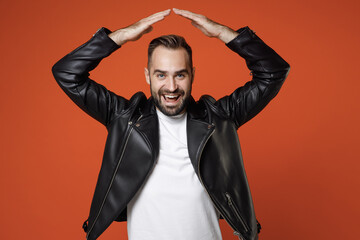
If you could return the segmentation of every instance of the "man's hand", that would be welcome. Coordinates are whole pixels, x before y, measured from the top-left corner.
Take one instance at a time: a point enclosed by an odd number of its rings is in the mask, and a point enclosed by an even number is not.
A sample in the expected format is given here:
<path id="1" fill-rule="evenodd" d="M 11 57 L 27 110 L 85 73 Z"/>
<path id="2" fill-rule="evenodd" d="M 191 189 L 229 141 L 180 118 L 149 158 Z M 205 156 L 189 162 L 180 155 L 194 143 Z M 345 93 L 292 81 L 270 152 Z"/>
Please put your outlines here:
<path id="1" fill-rule="evenodd" d="M 196 14 L 186 10 L 182 10 L 174 8 L 173 9 L 174 13 L 175 13 L 188 19 L 191 20 L 192 25 L 193 25 L 202 31 L 206 36 L 210 37 L 214 37 L 219 39 L 225 43 L 229 42 L 237 36 L 238 34 L 237 32 L 228 27 L 215 22 L 205 16 L 198 14 Z"/>
<path id="2" fill-rule="evenodd" d="M 142 19 L 135 23 L 127 27 L 120 29 L 117 30 L 113 32 L 108 35 L 113 41 L 119 45 L 122 45 L 129 41 L 134 41 L 138 40 L 141 36 L 152 31 L 152 24 L 153 24 L 164 19 L 164 18 L 170 14 L 171 10 L 172 9 L 169 9 L 164 11 L 156 13 L 146 18 Z"/>

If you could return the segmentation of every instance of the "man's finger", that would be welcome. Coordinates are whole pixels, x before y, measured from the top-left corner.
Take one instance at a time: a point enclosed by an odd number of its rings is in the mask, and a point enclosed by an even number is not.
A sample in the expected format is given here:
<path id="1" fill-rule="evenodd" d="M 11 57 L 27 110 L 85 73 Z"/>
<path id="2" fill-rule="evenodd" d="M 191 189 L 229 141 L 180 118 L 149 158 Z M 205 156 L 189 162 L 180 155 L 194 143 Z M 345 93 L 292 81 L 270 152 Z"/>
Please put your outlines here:
<path id="1" fill-rule="evenodd" d="M 151 25 L 157 22 L 162 20 L 167 16 L 170 14 L 171 10 L 172 9 L 170 9 L 160 12 L 154 14 L 148 17 L 141 20 L 142 22 L 146 22 L 147 24 Z"/>
<path id="2" fill-rule="evenodd" d="M 152 31 L 154 29 L 152 28 L 154 27 L 150 26 L 142 32 L 144 33 L 142 34 L 146 34 Z"/>
<path id="3" fill-rule="evenodd" d="M 180 15 L 184 17 L 194 21 L 198 21 L 201 15 L 185 10 L 177 9 L 178 8 L 173 8 L 173 11 L 178 15 Z"/>
<path id="4" fill-rule="evenodd" d="M 181 9 L 173 8 L 174 12 L 176 12 L 182 14 L 186 14 L 196 16 L 200 16 L 200 15 L 187 10 Z"/>
<path id="5" fill-rule="evenodd" d="M 168 9 L 151 15 L 149 17 L 145 18 L 146 20 L 149 19 L 149 20 L 155 18 L 160 17 L 158 16 L 162 16 L 164 17 L 170 14 L 171 10 L 172 9 Z"/>
<path id="6" fill-rule="evenodd" d="M 192 21 L 191 24 L 197 28 L 199 28 L 200 30 L 201 26 L 194 21 Z"/>
<path id="7" fill-rule="evenodd" d="M 164 19 L 164 17 L 157 17 L 159 18 L 155 18 L 151 20 L 149 20 L 145 22 L 144 23 L 145 26 L 150 26 L 157 22 L 158 22 Z"/>

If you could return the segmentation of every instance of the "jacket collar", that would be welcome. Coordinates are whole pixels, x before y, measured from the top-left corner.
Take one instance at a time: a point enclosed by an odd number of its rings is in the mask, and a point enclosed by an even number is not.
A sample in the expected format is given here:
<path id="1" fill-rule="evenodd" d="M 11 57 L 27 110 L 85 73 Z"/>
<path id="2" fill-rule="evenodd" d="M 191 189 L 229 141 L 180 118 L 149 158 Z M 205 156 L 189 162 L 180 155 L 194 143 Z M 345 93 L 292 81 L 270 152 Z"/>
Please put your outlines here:
<path id="1" fill-rule="evenodd" d="M 198 101 L 197 103 L 191 95 L 190 99 L 189 104 L 187 108 L 187 111 L 189 115 L 189 118 L 192 119 L 205 120 L 207 116 L 207 112 L 206 107 L 203 101 Z"/>
<path id="2" fill-rule="evenodd" d="M 196 174 L 199 174 L 199 162 L 200 156 L 202 151 L 198 151 L 199 149 L 203 149 L 207 141 L 214 130 L 214 125 L 210 123 L 209 116 L 206 105 L 203 100 L 196 102 L 191 95 L 187 109 L 188 117 L 187 126 L 187 133 L 188 149 L 189 155 L 191 162 L 194 167 Z M 159 142 L 157 119 L 156 108 L 152 97 L 151 97 L 142 103 L 139 111 L 142 116 L 141 121 L 147 121 L 147 127 L 142 130 L 144 134 L 149 138 L 147 139 L 153 139 L 152 144 L 158 144 L 153 146 L 153 149 L 159 149 Z M 151 122 L 153 127 L 148 131 L 149 122 Z M 158 152 L 157 150 L 156 155 L 157 157 Z M 141 123 L 140 126 L 144 126 Z"/>
<path id="3" fill-rule="evenodd" d="M 144 117 L 146 117 L 150 115 L 154 115 L 156 114 L 156 110 L 155 105 L 153 99 L 153 97 L 148 98 L 145 102 L 144 102 L 140 108 L 140 114 Z"/>

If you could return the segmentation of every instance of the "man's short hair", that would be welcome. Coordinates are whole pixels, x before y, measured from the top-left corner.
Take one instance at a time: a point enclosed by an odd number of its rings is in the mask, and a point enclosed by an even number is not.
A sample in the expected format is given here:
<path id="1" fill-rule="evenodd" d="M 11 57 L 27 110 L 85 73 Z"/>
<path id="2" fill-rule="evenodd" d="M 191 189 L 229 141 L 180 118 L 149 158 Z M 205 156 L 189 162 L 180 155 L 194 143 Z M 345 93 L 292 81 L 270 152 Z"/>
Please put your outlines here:
<path id="1" fill-rule="evenodd" d="M 170 49 L 175 49 L 184 48 L 188 54 L 189 59 L 189 63 L 191 70 L 193 69 L 192 54 L 192 50 L 190 46 L 188 45 L 186 41 L 182 36 L 172 34 L 170 35 L 164 35 L 154 39 L 150 42 L 148 49 L 148 67 L 149 69 L 152 54 L 156 47 L 161 46 L 163 46 Z"/>

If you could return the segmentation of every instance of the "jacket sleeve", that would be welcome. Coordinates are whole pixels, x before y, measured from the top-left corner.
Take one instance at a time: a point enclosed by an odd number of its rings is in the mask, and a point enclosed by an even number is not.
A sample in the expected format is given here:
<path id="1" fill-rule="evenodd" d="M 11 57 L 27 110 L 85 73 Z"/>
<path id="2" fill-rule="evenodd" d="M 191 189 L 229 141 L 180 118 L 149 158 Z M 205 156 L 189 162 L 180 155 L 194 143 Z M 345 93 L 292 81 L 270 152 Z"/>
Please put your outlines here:
<path id="1" fill-rule="evenodd" d="M 288 74 L 290 67 L 288 63 L 284 60 L 272 49 L 268 46 L 248 27 L 245 27 L 238 30 L 239 35 L 228 43 L 225 45 L 245 59 L 247 66 L 251 70 L 252 80 L 246 83 L 245 85 L 238 88 L 230 95 L 222 98 L 215 102 L 215 105 L 220 108 L 223 113 L 235 122 L 236 127 L 238 128 L 256 115 L 276 96 Z"/>
<path id="2" fill-rule="evenodd" d="M 115 113 L 120 111 L 127 106 L 129 101 L 113 93 L 100 84 L 97 83 L 89 78 L 89 72 L 95 68 L 99 64 L 101 60 L 109 55 L 120 47 L 110 38 L 107 36 L 111 31 L 105 28 L 100 28 L 93 36 L 91 39 L 61 59 L 53 66 L 52 71 L 57 82 L 63 90 L 72 100 L 76 104 L 83 110 L 91 116 L 106 126 L 109 124 Z"/>

